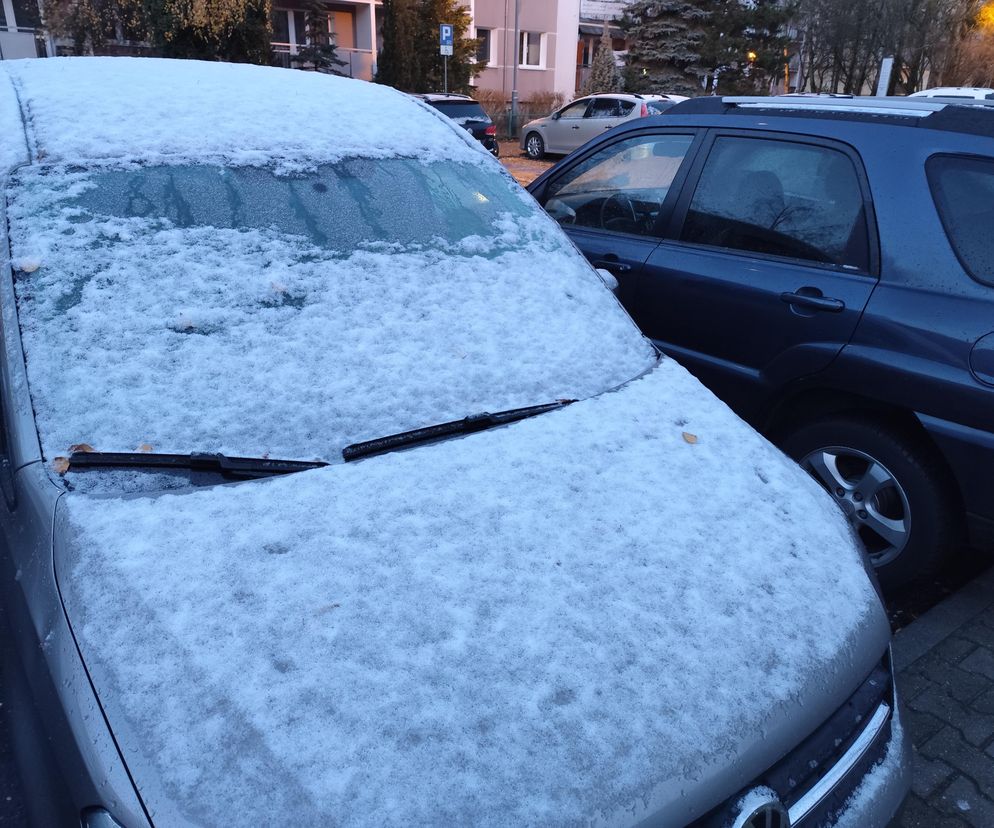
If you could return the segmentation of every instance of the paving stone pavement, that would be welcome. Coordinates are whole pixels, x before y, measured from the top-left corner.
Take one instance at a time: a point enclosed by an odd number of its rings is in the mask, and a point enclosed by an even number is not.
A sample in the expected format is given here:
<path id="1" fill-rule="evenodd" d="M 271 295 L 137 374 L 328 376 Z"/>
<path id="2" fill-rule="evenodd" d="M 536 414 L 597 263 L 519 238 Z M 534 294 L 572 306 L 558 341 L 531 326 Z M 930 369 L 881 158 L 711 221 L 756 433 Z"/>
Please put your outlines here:
<path id="1" fill-rule="evenodd" d="M 906 708 L 906 724 L 916 748 L 912 790 L 903 813 L 894 828 L 994 828 L 994 569 L 989 570 L 896 635 L 893 648 L 898 689 Z"/>

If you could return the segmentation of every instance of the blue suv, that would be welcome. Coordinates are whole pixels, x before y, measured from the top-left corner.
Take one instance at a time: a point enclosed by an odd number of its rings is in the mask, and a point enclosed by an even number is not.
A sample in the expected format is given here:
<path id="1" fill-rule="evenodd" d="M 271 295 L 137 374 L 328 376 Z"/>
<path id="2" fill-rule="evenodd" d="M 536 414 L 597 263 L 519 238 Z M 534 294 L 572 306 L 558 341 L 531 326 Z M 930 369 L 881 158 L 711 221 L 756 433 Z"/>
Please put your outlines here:
<path id="1" fill-rule="evenodd" d="M 616 274 L 619 298 L 644 331 L 740 414 L 805 466 L 836 500 L 860 535 L 886 589 L 903 586 L 931 572 L 967 538 L 982 546 L 994 540 L 994 107 L 918 99 L 714 98 L 685 101 L 661 115 L 622 126 L 583 147 L 538 178 L 529 189 L 595 266 Z M 761 475 L 756 473 L 756 498 L 763 497 Z"/>

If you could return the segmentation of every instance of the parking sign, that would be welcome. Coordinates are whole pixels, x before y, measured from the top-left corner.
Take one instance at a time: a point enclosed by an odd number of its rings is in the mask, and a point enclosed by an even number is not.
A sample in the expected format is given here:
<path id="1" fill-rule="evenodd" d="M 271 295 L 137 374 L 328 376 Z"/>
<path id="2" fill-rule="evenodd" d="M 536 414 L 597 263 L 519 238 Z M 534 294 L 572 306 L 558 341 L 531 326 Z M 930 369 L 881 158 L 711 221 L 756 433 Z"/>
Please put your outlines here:
<path id="1" fill-rule="evenodd" d="M 440 54 L 447 56 L 453 55 L 454 33 L 452 24 L 440 24 Z"/>

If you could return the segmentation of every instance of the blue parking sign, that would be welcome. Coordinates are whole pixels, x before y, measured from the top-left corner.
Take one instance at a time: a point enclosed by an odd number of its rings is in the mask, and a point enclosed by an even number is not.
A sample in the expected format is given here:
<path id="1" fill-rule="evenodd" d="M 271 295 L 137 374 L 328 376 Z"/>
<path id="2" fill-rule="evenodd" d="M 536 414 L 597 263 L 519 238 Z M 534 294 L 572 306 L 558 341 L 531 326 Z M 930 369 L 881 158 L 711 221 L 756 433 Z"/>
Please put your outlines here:
<path id="1" fill-rule="evenodd" d="M 440 54 L 449 56 L 453 54 L 454 34 L 454 27 L 450 24 L 440 24 Z"/>

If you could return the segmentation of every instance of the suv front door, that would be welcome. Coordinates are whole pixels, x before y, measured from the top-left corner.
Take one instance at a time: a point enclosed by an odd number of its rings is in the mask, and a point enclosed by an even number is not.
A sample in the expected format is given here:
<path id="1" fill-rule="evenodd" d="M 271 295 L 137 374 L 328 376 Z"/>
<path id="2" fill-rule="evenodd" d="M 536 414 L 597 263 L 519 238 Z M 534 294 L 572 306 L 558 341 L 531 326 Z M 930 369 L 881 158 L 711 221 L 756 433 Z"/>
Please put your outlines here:
<path id="1" fill-rule="evenodd" d="M 665 227 L 699 142 L 699 135 L 692 129 L 656 130 L 626 134 L 615 141 L 600 145 L 531 191 L 541 204 L 563 227 L 573 241 L 595 267 L 611 271 L 619 281 L 618 297 L 623 303 L 634 294 L 635 282 L 647 258 L 659 242 L 661 228 Z"/>
<path id="2" fill-rule="evenodd" d="M 826 368 L 850 339 L 876 283 L 878 257 L 872 205 L 861 161 L 850 148 L 827 141 L 739 131 L 715 131 L 710 135 L 679 200 L 665 239 L 650 255 L 629 310 L 643 331 L 746 417 L 758 414 L 776 388 Z"/>

